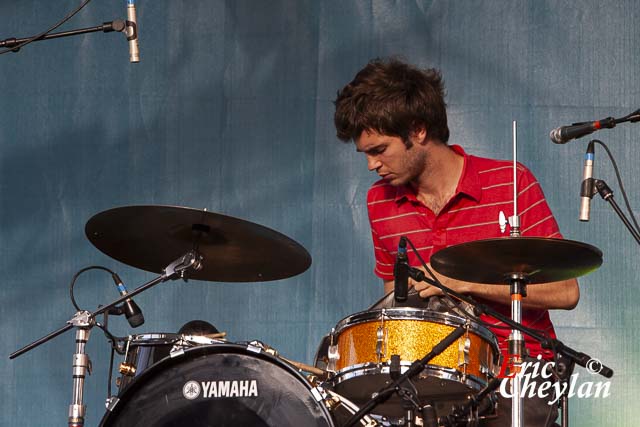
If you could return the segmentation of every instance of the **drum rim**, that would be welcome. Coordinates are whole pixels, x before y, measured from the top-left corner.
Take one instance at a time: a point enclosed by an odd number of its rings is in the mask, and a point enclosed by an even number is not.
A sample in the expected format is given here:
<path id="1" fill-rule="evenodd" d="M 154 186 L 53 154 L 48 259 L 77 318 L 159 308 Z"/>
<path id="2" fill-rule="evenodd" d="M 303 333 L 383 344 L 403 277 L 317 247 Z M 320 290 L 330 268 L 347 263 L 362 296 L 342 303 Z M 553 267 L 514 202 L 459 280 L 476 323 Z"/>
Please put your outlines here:
<path id="1" fill-rule="evenodd" d="M 333 336 L 338 336 L 346 329 L 353 326 L 378 320 L 383 313 L 386 320 L 415 320 L 436 321 L 436 323 L 457 327 L 462 325 L 468 321 L 470 331 L 489 342 L 494 348 L 497 354 L 499 354 L 499 348 L 497 338 L 490 330 L 471 319 L 467 319 L 459 315 L 411 307 L 394 307 L 360 311 L 348 316 L 339 321 L 332 332 Z"/>
<path id="2" fill-rule="evenodd" d="M 381 374 L 389 374 L 390 368 L 389 364 L 385 362 L 379 365 L 371 362 L 364 362 L 366 363 L 357 364 L 346 367 L 336 372 L 329 381 L 335 386 L 349 380 L 363 376 Z M 489 382 L 472 374 L 467 374 L 465 381 L 461 380 L 463 374 L 455 369 L 436 365 L 427 364 L 421 372 L 428 371 L 430 377 L 435 377 L 439 379 L 449 380 L 469 387 L 475 391 L 481 390 Z M 400 361 L 401 375 L 408 370 L 412 363 L 408 361 Z"/>
<path id="3" fill-rule="evenodd" d="M 258 358 L 274 364 L 282 368 L 291 374 L 308 389 L 310 394 L 315 402 L 319 405 L 330 425 L 336 425 L 323 398 L 318 400 L 314 391 L 317 388 L 312 386 L 296 368 L 279 358 L 269 354 L 250 344 L 220 343 L 207 345 L 198 345 L 173 354 L 166 357 L 146 369 L 138 376 L 123 390 L 121 395 L 114 396 L 116 400 L 105 412 L 100 422 L 99 426 L 101 427 L 113 417 L 117 416 L 122 406 L 121 402 L 126 401 L 127 397 L 135 392 L 142 387 L 148 378 L 152 378 L 156 373 L 162 370 L 161 367 L 168 367 L 179 363 L 183 359 L 193 357 L 197 357 L 206 354 L 213 354 L 224 353 L 228 353 L 248 355 L 252 355 Z"/>
<path id="4" fill-rule="evenodd" d="M 123 341 L 131 346 L 143 346 L 166 345 L 175 345 L 182 342 L 185 343 L 192 343 L 197 342 L 193 345 L 209 345 L 226 343 L 225 341 L 217 339 L 205 337 L 201 335 L 171 333 L 159 332 L 155 332 L 153 333 L 134 334 L 126 337 Z M 205 339 L 210 342 L 206 344 L 201 344 L 192 338 L 196 337 L 199 339 Z"/>
<path id="5" fill-rule="evenodd" d="M 181 334 L 174 333 L 158 332 L 148 333 L 134 334 L 127 336 L 124 341 L 127 341 L 133 344 L 133 343 L 154 341 L 159 342 L 164 342 L 160 340 L 166 340 L 165 343 L 169 344 L 173 344 L 176 340 L 180 340 Z M 168 341 L 172 339 L 174 341 Z"/>

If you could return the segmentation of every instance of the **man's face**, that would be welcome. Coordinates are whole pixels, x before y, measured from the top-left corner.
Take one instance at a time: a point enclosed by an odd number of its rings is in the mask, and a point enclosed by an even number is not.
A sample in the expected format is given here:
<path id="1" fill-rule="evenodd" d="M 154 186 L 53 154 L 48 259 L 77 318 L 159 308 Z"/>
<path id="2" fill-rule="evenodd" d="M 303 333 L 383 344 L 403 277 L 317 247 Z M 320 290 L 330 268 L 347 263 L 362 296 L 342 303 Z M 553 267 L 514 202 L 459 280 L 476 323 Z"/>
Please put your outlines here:
<path id="1" fill-rule="evenodd" d="M 400 137 L 383 135 L 373 130 L 364 130 L 356 140 L 355 144 L 358 152 L 362 152 L 366 155 L 369 171 L 375 171 L 384 180 L 394 186 L 404 185 L 418 178 L 424 170 L 426 163 L 426 154 L 419 139 L 412 137 L 412 146 L 408 148 Z"/>

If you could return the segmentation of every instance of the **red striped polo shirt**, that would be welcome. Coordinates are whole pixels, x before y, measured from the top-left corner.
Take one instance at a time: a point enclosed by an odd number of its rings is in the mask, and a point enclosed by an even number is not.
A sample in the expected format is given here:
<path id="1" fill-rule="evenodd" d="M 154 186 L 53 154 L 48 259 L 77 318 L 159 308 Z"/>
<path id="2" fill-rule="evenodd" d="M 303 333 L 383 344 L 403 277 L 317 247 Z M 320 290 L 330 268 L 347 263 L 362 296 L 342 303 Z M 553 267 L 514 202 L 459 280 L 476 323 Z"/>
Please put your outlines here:
<path id="1" fill-rule="evenodd" d="M 432 254 L 446 247 L 470 241 L 508 236 L 508 229 L 505 234 L 501 233 L 498 221 L 500 210 L 507 218 L 513 215 L 513 163 L 467 155 L 460 146 L 452 145 L 451 149 L 464 157 L 464 166 L 455 194 L 437 216 L 416 198 L 416 194 L 410 186 L 395 187 L 381 180 L 372 185 L 368 193 L 367 202 L 376 261 L 375 274 L 384 280 L 393 280 L 393 268 L 400 236 L 407 236 L 417 248 L 421 256 L 428 262 Z M 523 164 L 517 164 L 517 198 L 522 236 L 562 238 L 555 220 L 546 202 L 542 189 L 533 174 Z M 522 317 L 524 325 L 545 332 L 555 339 L 555 333 L 547 310 L 523 309 Z M 551 357 L 551 353 L 541 348 L 539 344 L 525 335 L 526 345 L 532 358 L 542 353 L 545 358 Z M 506 352 L 509 329 L 490 328 L 497 337 L 502 351 Z M 510 306 L 491 302 L 491 306 L 506 316 L 510 316 Z M 409 251 L 409 263 L 413 266 L 421 265 L 414 254 Z M 500 327 L 505 325 L 486 315 L 482 320 Z"/>

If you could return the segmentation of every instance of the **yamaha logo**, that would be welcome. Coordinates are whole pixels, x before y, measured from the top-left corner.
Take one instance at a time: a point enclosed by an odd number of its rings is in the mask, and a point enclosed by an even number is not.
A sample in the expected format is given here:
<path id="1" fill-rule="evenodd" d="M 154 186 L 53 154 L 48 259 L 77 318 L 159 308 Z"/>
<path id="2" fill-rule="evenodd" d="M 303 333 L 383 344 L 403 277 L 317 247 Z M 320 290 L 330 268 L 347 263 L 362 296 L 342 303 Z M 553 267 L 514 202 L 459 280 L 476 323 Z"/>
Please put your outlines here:
<path id="1" fill-rule="evenodd" d="M 195 381 L 188 381 L 183 387 L 183 395 L 186 399 L 191 400 L 193 400 L 200 396 L 201 391 L 201 388 L 199 383 Z"/>
<path id="2" fill-rule="evenodd" d="M 192 380 L 187 382 L 183 387 L 183 395 L 186 399 L 193 400 L 201 396 L 204 398 L 218 398 L 241 397 L 259 397 L 257 380 L 230 380 L 197 382 Z"/>

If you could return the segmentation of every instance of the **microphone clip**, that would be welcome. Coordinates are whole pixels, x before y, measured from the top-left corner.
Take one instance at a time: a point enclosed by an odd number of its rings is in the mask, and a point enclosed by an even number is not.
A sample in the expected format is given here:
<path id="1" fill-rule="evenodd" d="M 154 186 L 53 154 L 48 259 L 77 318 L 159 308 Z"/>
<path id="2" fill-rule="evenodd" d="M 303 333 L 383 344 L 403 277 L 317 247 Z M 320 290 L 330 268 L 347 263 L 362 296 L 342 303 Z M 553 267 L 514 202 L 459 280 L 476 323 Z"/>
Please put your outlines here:
<path id="1" fill-rule="evenodd" d="M 110 308 L 107 311 L 109 315 L 120 316 L 125 314 L 124 308 L 124 304 L 120 304 Z"/>
<path id="2" fill-rule="evenodd" d="M 587 178 L 582 181 L 581 186 L 580 196 L 583 197 L 587 197 L 591 199 L 593 198 L 593 197 L 598 191 L 596 187 L 596 183 L 597 179 L 593 178 Z"/>

